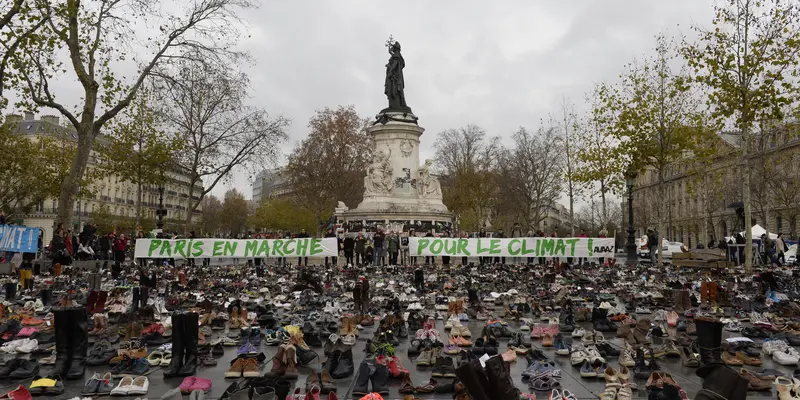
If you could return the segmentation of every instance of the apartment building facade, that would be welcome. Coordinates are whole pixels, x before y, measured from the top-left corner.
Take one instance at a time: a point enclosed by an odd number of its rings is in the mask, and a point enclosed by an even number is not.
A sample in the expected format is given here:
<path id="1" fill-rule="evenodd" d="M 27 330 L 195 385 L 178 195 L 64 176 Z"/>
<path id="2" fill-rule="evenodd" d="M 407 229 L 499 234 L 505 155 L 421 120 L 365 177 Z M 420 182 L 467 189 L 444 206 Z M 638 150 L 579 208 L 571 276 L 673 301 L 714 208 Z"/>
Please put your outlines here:
<path id="1" fill-rule="evenodd" d="M 71 224 L 64 224 L 78 231 L 102 209 L 115 216 L 134 218 L 136 214 L 137 186 L 132 183 L 124 181 L 118 176 L 113 174 L 104 174 L 103 178 L 97 178 L 90 181 L 87 190 L 91 195 L 78 197 L 75 203 L 74 218 Z M 203 189 L 202 185 L 196 185 L 191 200 L 189 196 L 190 179 L 188 175 L 175 170 L 165 170 L 167 181 L 164 187 L 163 205 L 167 212 L 165 220 L 185 221 L 191 202 L 197 201 Z M 6 121 L 16 125 L 14 132 L 34 139 L 41 134 L 73 141 L 77 140 L 74 131 L 61 125 L 58 116 L 43 116 L 37 119 L 30 113 L 23 115 L 9 115 Z M 31 213 L 20 216 L 24 225 L 41 227 L 45 231 L 44 239 L 46 243 L 51 239 L 56 221 L 58 209 L 58 200 L 54 198 L 40 202 Z M 144 185 L 142 193 L 142 218 L 156 219 L 156 211 L 159 206 L 159 187 L 155 185 Z M 87 168 L 87 177 L 98 165 L 97 155 L 93 150 Z M 202 215 L 202 209 L 199 205 L 194 212 L 193 220 L 198 221 Z"/>

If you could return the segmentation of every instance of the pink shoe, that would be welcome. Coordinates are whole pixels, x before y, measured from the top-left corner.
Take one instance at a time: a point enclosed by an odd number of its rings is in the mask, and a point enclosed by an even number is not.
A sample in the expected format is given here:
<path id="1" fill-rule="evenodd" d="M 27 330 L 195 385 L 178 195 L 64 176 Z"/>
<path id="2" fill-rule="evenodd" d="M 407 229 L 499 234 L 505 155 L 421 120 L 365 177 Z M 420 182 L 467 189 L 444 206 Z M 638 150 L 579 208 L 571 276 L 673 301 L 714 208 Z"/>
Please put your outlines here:
<path id="1" fill-rule="evenodd" d="M 205 392 L 211 391 L 210 390 L 212 386 L 212 381 L 208 379 L 197 377 L 196 376 L 193 385 L 192 383 L 191 389 L 192 391 L 197 390 L 199 390 Z"/>
<path id="2" fill-rule="evenodd" d="M 320 400 L 320 387 L 316 385 L 312 387 L 311 391 L 308 391 L 306 394 L 305 400 Z"/>
<path id="3" fill-rule="evenodd" d="M 192 390 L 192 388 L 197 378 L 194 376 L 190 376 L 185 378 L 182 382 L 179 387 L 181 392 L 184 394 L 189 394 Z"/>
<path id="4" fill-rule="evenodd" d="M 285 400 L 304 400 L 305 398 L 306 397 L 301 394 L 302 391 L 300 387 L 296 388 L 293 394 L 291 394 L 287 395 Z"/>
<path id="5" fill-rule="evenodd" d="M 335 392 L 330 392 L 328 396 L 328 400 L 338 400 L 338 398 Z"/>

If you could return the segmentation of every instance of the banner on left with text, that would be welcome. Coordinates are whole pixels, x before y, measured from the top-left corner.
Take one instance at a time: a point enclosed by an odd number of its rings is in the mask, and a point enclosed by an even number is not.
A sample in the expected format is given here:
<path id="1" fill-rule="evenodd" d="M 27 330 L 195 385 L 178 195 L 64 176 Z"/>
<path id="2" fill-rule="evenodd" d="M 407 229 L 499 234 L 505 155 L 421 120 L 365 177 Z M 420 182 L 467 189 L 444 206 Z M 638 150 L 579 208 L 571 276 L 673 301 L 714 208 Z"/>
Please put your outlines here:
<path id="1" fill-rule="evenodd" d="M 306 257 L 311 256 L 338 256 L 337 238 L 298 238 L 296 239 L 178 239 L 172 240 L 150 239 L 137 239 L 135 249 L 135 258 L 234 258 Z"/>
<path id="2" fill-rule="evenodd" d="M 36 227 L 31 227 L 15 225 L 0 225 L 0 251 L 30 253 L 36 253 L 38 250 L 38 244 L 40 229 Z"/>

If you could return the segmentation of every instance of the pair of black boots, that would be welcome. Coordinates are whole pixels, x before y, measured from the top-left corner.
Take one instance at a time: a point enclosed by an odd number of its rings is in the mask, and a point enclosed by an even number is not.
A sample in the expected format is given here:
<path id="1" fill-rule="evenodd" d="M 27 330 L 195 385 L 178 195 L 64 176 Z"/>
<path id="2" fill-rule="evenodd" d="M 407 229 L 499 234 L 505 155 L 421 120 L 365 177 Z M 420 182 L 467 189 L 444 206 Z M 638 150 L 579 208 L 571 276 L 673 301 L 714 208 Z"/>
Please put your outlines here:
<path id="1" fill-rule="evenodd" d="M 388 368 L 385 364 L 378 363 L 374 360 L 364 360 L 360 365 L 355 384 L 352 391 L 353 395 L 364 396 L 373 392 L 385 395 L 389 395 L 389 389 L 387 384 L 390 373 Z M 372 385 L 372 389 L 369 388 L 370 382 Z"/>
<path id="2" fill-rule="evenodd" d="M 490 358 L 485 363 L 485 368 L 481 366 L 480 361 L 475 357 L 471 357 L 470 360 L 460 365 L 456 370 L 456 375 L 463 384 L 473 400 L 518 400 L 520 397 L 520 391 L 516 388 L 510 373 L 509 366 L 503 361 L 502 356 L 498 355 Z"/>
<path id="3" fill-rule="evenodd" d="M 334 379 L 343 379 L 352 376 L 354 369 L 354 365 L 352 348 L 347 346 L 343 349 L 335 349 L 329 357 L 324 367 Z"/>
<path id="4" fill-rule="evenodd" d="M 149 297 L 149 287 L 139 286 L 141 287 L 133 287 L 132 292 L 133 301 L 132 306 L 133 310 L 137 310 L 137 309 L 145 307 L 147 305 L 147 301 Z"/>
<path id="5" fill-rule="evenodd" d="M 700 356 L 701 366 L 695 374 L 703 379 L 702 388 L 695 397 L 695 399 L 710 400 L 718 400 L 722 399 L 733 400 L 745 400 L 748 392 L 748 381 L 722 362 L 722 344 L 723 326 L 722 322 L 706 317 L 694 319 L 697 330 L 697 339 Z"/>
<path id="6" fill-rule="evenodd" d="M 608 309 L 604 309 L 596 307 L 592 311 L 592 315 L 593 327 L 595 331 L 602 332 L 613 332 L 617 330 L 616 324 L 608 318 Z"/>
<path id="7" fill-rule="evenodd" d="M 34 286 L 34 279 L 32 278 L 27 278 L 25 279 L 20 281 L 23 290 L 32 290 Z"/>
<path id="8" fill-rule="evenodd" d="M 71 380 L 84 378 L 85 365 L 88 349 L 88 316 L 85 307 L 53 309 L 56 346 L 56 358 L 53 373 Z"/>
<path id="9" fill-rule="evenodd" d="M 5 284 L 5 297 L 6 301 L 13 302 L 16 298 L 17 287 L 17 283 L 13 282 L 10 282 Z"/>
<path id="10" fill-rule="evenodd" d="M 182 377 L 194 375 L 196 371 L 198 355 L 198 314 L 194 313 L 174 313 L 172 316 L 172 359 L 170 364 L 163 374 L 165 378 L 178 376 Z"/>

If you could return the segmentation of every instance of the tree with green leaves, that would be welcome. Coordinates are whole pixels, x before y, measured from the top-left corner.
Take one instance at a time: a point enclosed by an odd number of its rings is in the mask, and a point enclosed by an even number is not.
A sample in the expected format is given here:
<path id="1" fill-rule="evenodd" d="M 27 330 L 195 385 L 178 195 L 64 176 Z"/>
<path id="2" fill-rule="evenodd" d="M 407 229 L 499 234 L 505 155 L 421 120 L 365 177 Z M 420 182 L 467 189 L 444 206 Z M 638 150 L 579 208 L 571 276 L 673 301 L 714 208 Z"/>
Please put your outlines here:
<path id="1" fill-rule="evenodd" d="M 78 0 L 36 1 L 34 6 L 20 10 L 19 18 L 42 26 L 19 43 L 7 61 L 8 70 L 4 82 L 20 94 L 18 107 L 34 111 L 41 107 L 54 109 L 63 115 L 76 131 L 78 146 L 60 190 L 58 212 L 59 221 L 68 223 L 72 220 L 75 200 L 96 139 L 108 122 L 129 106 L 147 78 L 154 75 L 163 78 L 172 76 L 174 63 L 189 62 L 220 67 L 241 59 L 242 54 L 231 50 L 239 37 L 237 10 L 252 8 L 256 3 L 250 0 L 206 0 L 170 2 L 103 0 L 89 2 Z M 120 66 L 133 63 L 138 67 L 130 79 L 120 76 Z M 80 105 L 63 104 L 64 93 L 80 93 Z M 129 43 L 141 43 L 141 51 L 133 51 Z"/>
<path id="2" fill-rule="evenodd" d="M 285 231 L 298 232 L 304 228 L 307 232 L 312 232 L 316 230 L 318 225 L 317 221 L 317 217 L 314 212 L 299 204 L 289 199 L 267 198 L 262 201 L 250 218 L 249 222 L 255 229 L 264 230 L 268 232 L 283 232 Z"/>
<path id="3" fill-rule="evenodd" d="M 62 135 L 67 134 L 67 129 L 61 129 L 45 134 L 30 136 L 25 133 L 17 133 L 17 123 L 9 121 L 0 125 L 0 148 L 3 152 L 2 165 L 0 169 L 0 207 L 9 218 L 15 215 L 32 212 L 46 200 L 57 196 L 74 152 L 74 144 Z"/>
<path id="4" fill-rule="evenodd" d="M 742 196 L 747 244 L 752 242 L 751 220 L 752 214 L 749 159 L 753 144 L 752 131 L 763 121 L 784 121 L 787 110 L 796 109 L 798 92 L 797 79 L 800 60 L 800 8 L 796 2 L 785 0 L 727 0 L 714 7 L 715 15 L 710 29 L 699 27 L 694 28 L 698 35 L 696 42 L 684 44 L 681 52 L 694 72 L 694 78 L 704 89 L 709 107 L 719 126 L 733 125 L 741 136 L 740 157 Z M 748 244 L 745 248 L 745 266 L 749 271 L 752 267 L 752 248 Z"/>
<path id="5" fill-rule="evenodd" d="M 155 101 L 150 92 L 144 89 L 136 98 L 133 105 L 127 109 L 109 125 L 108 135 L 104 135 L 97 148 L 99 162 L 98 169 L 102 173 L 116 175 L 122 182 L 129 182 L 136 186 L 136 209 L 135 226 L 139 227 L 142 217 L 142 201 L 144 185 L 162 185 L 168 180 L 164 170 L 176 168 L 172 158 L 173 152 L 181 150 L 182 142 L 175 138 L 171 138 L 160 129 L 157 119 L 157 114 L 150 105 Z"/>
<path id="6" fill-rule="evenodd" d="M 354 208 L 363 199 L 363 178 L 373 156 L 373 143 L 366 129 L 368 120 L 359 116 L 353 105 L 318 110 L 308 123 L 309 135 L 295 147 L 284 170 L 295 195 L 294 201 L 313 213 L 319 226 L 308 232 L 316 232 L 330 216 L 339 200 Z"/>
<path id="7" fill-rule="evenodd" d="M 654 57 L 627 66 L 621 77 L 619 84 L 602 93 L 601 98 L 605 107 L 614 116 L 609 134 L 619 143 L 618 150 L 632 165 L 634 170 L 643 172 L 654 171 L 657 177 L 657 203 L 655 210 L 659 234 L 663 239 L 667 216 L 667 196 L 665 183 L 667 167 L 686 158 L 700 159 L 709 156 L 700 151 L 707 147 L 700 145 L 708 140 L 708 134 L 699 101 L 691 90 L 687 74 L 682 71 L 674 71 L 670 65 L 676 54 L 672 43 L 662 34 L 656 37 L 656 53 Z M 658 262 L 662 263 L 662 255 L 659 251 Z"/>
<path id="8" fill-rule="evenodd" d="M 8 68 L 14 54 L 28 41 L 33 39 L 35 34 L 48 22 L 48 18 L 44 18 L 31 10 L 34 6 L 34 0 L 5 0 L 0 13 L 0 56 L 0 91 L 0 111 L 6 106 L 7 100 L 3 94 L 7 81 L 14 79 L 13 69 Z M 6 5 L 7 1 L 11 4 Z"/>

